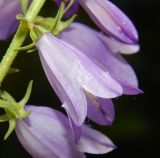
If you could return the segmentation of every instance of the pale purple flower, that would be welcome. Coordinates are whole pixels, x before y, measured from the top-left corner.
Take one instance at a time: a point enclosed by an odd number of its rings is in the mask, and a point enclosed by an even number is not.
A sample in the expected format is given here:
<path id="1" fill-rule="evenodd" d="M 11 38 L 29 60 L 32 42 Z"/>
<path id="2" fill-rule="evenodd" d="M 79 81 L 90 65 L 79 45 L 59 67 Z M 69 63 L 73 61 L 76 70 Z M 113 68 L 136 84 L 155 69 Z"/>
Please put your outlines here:
<path id="1" fill-rule="evenodd" d="M 59 38 L 66 42 L 66 43 L 71 44 L 78 49 L 82 51 L 86 55 L 104 71 L 107 73 L 111 74 L 111 75 L 114 79 L 120 83 L 123 88 L 123 93 L 126 94 L 132 94 L 130 95 L 141 93 L 142 91 L 138 89 L 138 81 L 135 73 L 131 66 L 129 65 L 119 53 L 131 54 L 137 52 L 140 46 L 136 45 L 132 45 L 121 43 L 110 37 L 104 35 L 82 24 L 78 23 L 73 23 L 68 29 L 64 31 L 60 34 Z"/>
<path id="2" fill-rule="evenodd" d="M 118 39 L 126 43 L 134 44 L 138 42 L 138 35 L 136 30 L 133 24 L 132 23 L 124 13 L 117 7 L 114 4 L 107 0 L 79 0 L 79 2 L 87 12 L 95 23 L 106 33 L 110 35 L 112 35 Z"/>
<path id="3" fill-rule="evenodd" d="M 17 28 L 19 23 L 17 19 L 16 20 L 16 15 L 21 13 L 22 12 L 21 9 L 20 0 L 0 0 L 0 22 L 1 20 L 0 27 L 0 40 L 5 40 L 9 38 L 11 34 L 15 32 L 16 28 Z M 29 0 L 29 4 L 31 4 L 32 0 Z"/>
<path id="4" fill-rule="evenodd" d="M 77 2 L 78 1 L 80 4 L 86 11 L 91 18 L 98 26 L 103 32 L 116 38 L 125 43 L 134 44 L 136 44 L 138 41 L 138 35 L 137 31 L 135 27 L 129 18 L 117 7 L 111 2 L 109 0 L 75 0 L 75 4 L 73 5 L 78 5 Z M 70 12 L 71 13 L 75 12 L 75 10 L 71 10 L 73 9 L 71 7 Z M 57 3 L 61 4 L 59 3 L 63 0 L 57 0 Z"/>
<path id="5" fill-rule="evenodd" d="M 87 99 L 93 104 L 93 108 L 97 108 L 97 110 L 102 112 L 98 114 L 103 114 L 103 119 L 107 119 L 106 114 L 107 109 L 109 115 L 115 115 L 114 114 L 111 101 L 108 102 L 108 105 L 101 107 L 101 105 L 97 98 L 105 99 L 114 98 L 121 95 L 123 92 L 121 85 L 112 78 L 109 73 L 104 71 L 95 64 L 92 60 L 79 50 L 66 43 L 59 39 L 53 36 L 49 33 L 45 33 L 37 42 L 36 45 L 39 51 L 40 58 L 45 72 L 47 76 L 50 83 L 58 96 L 62 100 L 63 106 L 66 110 L 68 114 L 76 125 L 80 126 L 84 121 L 86 117 L 87 113 Z M 113 118 L 112 116 L 108 118 L 110 119 L 104 122 L 112 122 Z M 94 111 L 89 114 L 90 116 Z"/>
<path id="6" fill-rule="evenodd" d="M 74 137 L 69 124 L 68 118 L 63 114 L 57 111 L 47 107 L 38 107 L 29 105 L 31 106 L 26 106 L 27 111 L 28 110 L 32 112 L 27 118 L 18 121 L 15 130 L 18 138 L 23 146 L 33 158 L 85 158 L 84 152 L 85 153 L 98 154 L 102 154 L 107 153 L 113 150 L 115 146 L 110 139 L 101 133 L 84 125 L 83 124 L 82 129 L 81 136 L 79 140 L 75 145 Z"/>
<path id="7" fill-rule="evenodd" d="M 18 25 L 18 21 L 16 20 L 16 16 L 19 12 L 20 13 L 21 8 L 20 5 L 20 0 L 0 0 L 0 22 L 1 20 L 0 27 L 0 40 L 6 40 L 16 29 Z"/>

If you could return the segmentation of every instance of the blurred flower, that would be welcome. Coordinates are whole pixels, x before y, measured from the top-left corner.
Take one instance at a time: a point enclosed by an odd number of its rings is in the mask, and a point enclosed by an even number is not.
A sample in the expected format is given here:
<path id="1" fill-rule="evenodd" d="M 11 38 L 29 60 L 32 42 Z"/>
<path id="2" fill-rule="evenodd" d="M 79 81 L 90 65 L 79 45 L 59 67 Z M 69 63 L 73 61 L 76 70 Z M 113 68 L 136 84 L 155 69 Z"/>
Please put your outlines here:
<path id="1" fill-rule="evenodd" d="M 77 144 L 75 144 L 74 140 L 69 124 L 68 119 L 66 116 L 59 112 L 50 108 L 44 107 L 38 107 L 29 105 L 31 106 L 26 106 L 26 110 L 32 111 L 28 118 L 18 121 L 15 130 L 18 138 L 25 149 L 35 158 L 85 158 L 84 152 L 94 154 L 103 154 L 112 151 L 115 147 L 115 146 L 108 137 L 97 131 L 90 128 L 85 125 L 82 126 L 82 134 Z"/>
<path id="2" fill-rule="evenodd" d="M 20 13 L 21 8 L 20 7 L 20 0 L 1 0 L 0 3 L 0 22 L 1 20 L 0 29 L 0 40 L 6 40 L 16 29 L 18 25 L 18 21 L 16 20 L 16 16 L 19 12 Z"/>
<path id="3" fill-rule="evenodd" d="M 103 99 L 105 98 L 107 99 L 116 97 L 121 95 L 123 92 L 121 85 L 112 78 L 109 73 L 104 71 L 100 68 L 87 56 L 79 50 L 66 43 L 59 39 L 53 36 L 49 33 L 45 33 L 37 42 L 36 45 L 39 51 L 40 58 L 45 72 L 47 76 L 50 83 L 55 91 L 62 102 L 64 107 L 71 118 L 76 125 L 81 126 L 85 119 L 87 114 L 87 100 L 94 106 L 88 108 L 88 111 L 91 110 L 91 112 L 88 112 L 90 117 L 93 113 L 92 108 L 97 108 L 96 110 L 102 112 L 97 113 L 97 122 L 99 118 L 105 119 L 105 124 L 110 124 L 114 117 L 114 112 L 111 101 L 107 101 L 109 102 L 103 106 Z M 99 117 L 98 115 L 102 115 L 102 113 L 104 117 Z M 90 38 L 86 39 L 90 41 Z M 96 118 L 96 116 L 91 116 Z M 96 45 L 96 43 L 93 44 Z M 108 111 L 108 113 L 105 112 Z"/>
<path id="4" fill-rule="evenodd" d="M 125 94 L 129 94 L 131 95 L 141 93 L 142 91 L 138 89 L 138 81 L 135 73 L 131 66 L 129 65 L 119 53 L 130 54 L 137 52 L 139 50 L 139 46 L 137 45 L 124 44 L 110 37 L 104 35 L 90 28 L 85 25 L 78 23 L 73 23 L 71 26 L 60 34 L 59 38 L 67 43 L 72 45 L 83 52 L 86 55 L 101 69 L 105 72 L 111 74 L 111 75 L 123 88 L 123 93 Z"/>
<path id="5" fill-rule="evenodd" d="M 78 6 L 77 1 L 81 4 L 81 5 L 86 11 L 91 18 L 98 26 L 103 32 L 116 38 L 121 41 L 125 43 L 132 44 L 136 44 L 138 41 L 138 35 L 135 27 L 128 17 L 117 7 L 111 2 L 107 0 L 80 0 L 75 0 L 74 5 L 75 7 L 76 3 Z M 76 12 L 74 8 L 74 11 L 71 7 L 70 12 L 71 13 L 72 13 Z M 60 2 L 63 0 L 57 0 L 57 3 L 60 4 Z"/>
<path id="6" fill-rule="evenodd" d="M 0 40 L 7 40 L 10 36 L 11 34 L 15 32 L 16 28 L 18 27 L 18 23 L 19 23 L 17 19 L 16 20 L 16 15 L 21 13 L 21 9 L 20 0 L 0 0 L 0 13 L 1 11 L 0 18 L 1 23 L 0 26 Z M 32 0 L 29 0 L 28 3 L 31 4 Z"/>

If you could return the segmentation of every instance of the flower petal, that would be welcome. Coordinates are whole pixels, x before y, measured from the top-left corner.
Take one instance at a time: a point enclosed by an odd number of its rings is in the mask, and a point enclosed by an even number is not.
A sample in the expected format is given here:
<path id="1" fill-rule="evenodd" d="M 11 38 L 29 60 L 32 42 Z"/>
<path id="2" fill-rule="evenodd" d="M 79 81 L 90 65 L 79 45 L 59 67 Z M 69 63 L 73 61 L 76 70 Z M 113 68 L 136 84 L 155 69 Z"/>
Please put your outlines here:
<path id="1" fill-rule="evenodd" d="M 56 38 L 50 34 L 45 34 L 36 44 L 40 52 L 40 56 L 44 69 L 49 80 L 52 86 L 61 100 L 64 104 L 64 108 L 68 111 L 69 114 L 72 119 L 78 126 L 82 124 L 85 118 L 87 111 L 87 104 L 86 99 L 82 91 L 82 87 L 94 95 L 104 98 L 110 98 L 118 96 L 122 94 L 122 89 L 118 82 L 111 78 L 109 74 L 104 72 L 91 61 L 86 55 L 70 45 Z M 78 116 L 78 121 L 77 119 Z"/>
<path id="2" fill-rule="evenodd" d="M 74 52 L 76 52 L 74 55 L 78 56 L 76 57 L 72 57 L 73 60 L 74 58 L 74 61 L 72 61 L 72 64 L 78 69 L 74 70 L 74 71 L 78 73 L 77 75 L 77 79 L 79 83 L 83 86 L 83 88 L 91 93 L 96 96 L 104 98 L 113 98 L 118 96 L 122 94 L 122 89 L 120 85 L 112 78 L 111 78 L 110 74 L 101 70 L 97 65 L 90 60 L 90 56 L 87 54 L 80 52 L 79 50 L 83 50 L 83 47 L 76 47 L 79 51 L 70 45 L 74 45 L 82 42 L 78 40 L 74 43 L 70 42 L 70 44 L 72 44 L 67 46 Z M 68 43 L 69 43 L 67 39 L 65 40 L 64 38 L 65 43 L 62 44 L 66 45 Z M 71 37 L 71 35 L 69 32 L 69 36 Z M 75 64 L 73 64 L 73 63 L 75 60 Z M 87 47 L 84 48 L 88 48 L 88 45 Z M 91 53 L 93 52 L 88 52 Z M 77 62 L 76 59 L 76 58 L 77 58 Z M 70 70 L 71 72 L 71 67 Z M 86 40 L 88 40 L 87 38 Z M 62 41 L 60 42 L 62 43 Z M 70 62 L 71 64 L 71 60 Z M 83 64 L 82 62 L 83 60 Z M 63 40 L 63 37 L 62 38 Z M 79 65 L 80 64 L 82 65 Z M 85 67 L 82 67 L 83 66 Z"/>
<path id="3" fill-rule="evenodd" d="M 118 80 L 117 80 L 121 85 L 123 88 L 124 94 L 130 95 L 134 95 L 139 94 L 144 92 L 141 90 L 136 86 L 128 84 L 125 82 Z"/>
<path id="4" fill-rule="evenodd" d="M 115 150 L 115 146 L 110 139 L 101 133 L 86 126 L 83 126 L 82 129 L 82 134 L 81 138 L 78 143 L 77 145 L 80 151 L 83 152 L 94 154 L 104 154 L 109 152 L 113 150 L 114 148 Z"/>
<path id="5" fill-rule="evenodd" d="M 78 151 L 74 143 L 71 132 L 67 129 L 68 124 L 64 124 L 66 123 L 64 115 L 57 111 L 44 107 L 36 107 L 40 109 L 40 111 L 35 109 L 37 108 L 32 106 L 28 106 L 27 109 L 33 112 L 28 116 L 28 118 L 17 122 L 16 131 L 16 133 L 20 141 L 25 149 L 35 158 L 66 158 L 83 158 L 85 157 L 82 153 Z M 63 153 L 62 151 L 63 148 Z"/>
<path id="6" fill-rule="evenodd" d="M 40 51 L 41 53 L 39 54 L 41 59 L 44 70 L 51 85 L 60 99 L 61 99 L 62 103 L 64 103 L 63 106 L 66 110 L 72 119 L 78 126 L 82 124 L 84 121 L 86 116 L 87 110 L 87 104 L 86 99 L 79 85 L 77 85 L 77 84 L 73 78 L 68 76 L 69 75 L 65 70 L 61 69 L 57 70 L 56 66 L 62 64 L 54 63 L 54 61 L 61 62 L 59 60 L 59 59 L 56 60 L 53 52 L 51 51 L 55 49 L 51 47 L 53 46 L 51 45 L 44 45 L 40 42 L 37 44 L 45 47 L 42 48 L 41 46 Z M 57 54 L 60 52 L 56 52 Z"/>
<path id="7" fill-rule="evenodd" d="M 87 102 L 88 100 L 88 107 L 87 114 L 88 118 L 97 123 L 97 124 L 104 125 L 111 125 L 114 120 L 115 115 L 114 106 L 111 100 L 109 99 L 105 99 L 93 97 L 88 97 Z"/>
<path id="8" fill-rule="evenodd" d="M 75 143 L 77 143 L 81 136 L 81 126 L 77 126 L 69 116 L 69 121 L 71 129 L 75 137 Z"/>
<path id="9" fill-rule="evenodd" d="M 140 48 L 141 47 L 137 44 L 126 44 L 117 40 L 114 38 L 107 36 L 106 36 L 103 34 L 98 34 L 101 39 L 105 42 L 106 46 L 110 49 L 112 53 L 120 53 L 128 55 L 129 54 L 134 54 L 138 52 Z"/>
<path id="10" fill-rule="evenodd" d="M 115 37 L 121 41 L 126 43 L 133 44 L 137 43 L 138 41 L 138 35 L 136 30 L 133 24 L 125 14 L 117 7 L 114 4 L 107 0 L 79 0 L 79 2 L 82 6 L 87 12 L 94 22 L 106 33 Z"/>
<path id="11" fill-rule="evenodd" d="M 115 146 L 110 139 L 101 133 L 95 130 L 91 129 L 85 125 L 82 126 L 82 133 L 79 140 L 76 145 L 71 131 L 67 117 L 61 113 L 57 111 L 47 107 L 27 105 L 26 109 L 32 112 L 27 118 L 17 121 L 16 129 L 15 130 L 18 138 L 25 149 L 35 158 L 85 158 L 83 152 L 95 154 L 103 154 L 112 151 L 115 147 Z"/>
<path id="12" fill-rule="evenodd" d="M 135 94 L 126 90 L 129 89 L 133 89 L 132 92 L 136 92 L 136 94 L 137 94 L 139 90 L 137 89 L 138 85 L 138 83 L 136 75 L 134 71 L 130 65 L 118 54 L 113 54 L 111 51 L 101 38 L 100 39 L 101 34 L 97 32 L 82 24 L 77 23 L 73 23 L 70 28 L 62 32 L 59 38 L 68 43 L 73 45 L 77 48 L 81 50 L 83 52 L 102 69 L 106 72 L 108 72 L 119 82 L 120 82 L 123 87 L 125 91 L 123 92 L 126 94 Z M 128 84 L 128 88 L 127 87 Z"/>

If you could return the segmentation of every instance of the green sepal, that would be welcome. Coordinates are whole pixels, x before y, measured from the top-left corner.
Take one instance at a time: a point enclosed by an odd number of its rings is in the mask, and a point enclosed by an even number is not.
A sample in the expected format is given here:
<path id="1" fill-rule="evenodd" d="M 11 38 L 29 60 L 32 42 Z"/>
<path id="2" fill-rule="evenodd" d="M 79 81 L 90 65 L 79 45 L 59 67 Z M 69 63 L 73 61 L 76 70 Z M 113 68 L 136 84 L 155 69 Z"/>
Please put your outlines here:
<path id="1" fill-rule="evenodd" d="M 0 93 L 0 97 L 5 100 L 13 103 L 13 102 L 16 103 L 16 101 L 7 91 L 3 91 Z"/>
<path id="2" fill-rule="evenodd" d="M 48 32 L 48 30 L 42 26 L 38 25 L 32 25 L 28 28 L 30 28 L 30 36 L 33 42 L 36 42 L 44 33 Z"/>
<path id="3" fill-rule="evenodd" d="M 30 28 L 31 32 L 30 30 L 31 37 L 34 41 L 36 37 L 35 36 L 39 33 L 35 32 L 40 30 L 39 28 L 43 28 L 45 30 L 45 29 L 52 33 L 53 35 L 57 36 L 64 30 L 69 27 L 74 20 L 76 16 L 77 15 L 74 15 L 69 19 L 66 21 L 62 21 L 63 16 L 68 9 L 73 3 L 74 1 L 72 0 L 71 1 L 67 7 L 65 9 L 65 3 L 63 0 L 62 2 L 59 9 L 57 14 L 55 18 L 50 18 L 52 17 L 46 18 L 44 18 L 39 16 L 38 15 L 34 21 L 34 23 L 33 27 L 32 24 Z M 35 28 L 37 27 L 36 31 L 33 31 L 34 26 L 35 26 Z M 44 33 L 45 31 L 40 31 Z"/>
<path id="4" fill-rule="evenodd" d="M 30 29 L 30 36 L 32 40 L 33 41 L 37 41 L 37 37 L 38 38 L 33 28 L 33 26 L 29 27 Z"/>
<path id="5" fill-rule="evenodd" d="M 40 40 L 40 38 L 43 34 L 48 32 L 49 31 L 44 28 L 44 27 L 37 25 L 36 24 L 33 28 L 33 29 L 35 33 L 37 38 L 36 37 L 36 42 L 39 38 Z"/>
<path id="6" fill-rule="evenodd" d="M 26 92 L 22 100 L 19 102 L 17 103 L 22 107 L 24 107 L 28 101 L 30 97 L 32 89 L 33 84 L 33 80 L 31 80 L 28 85 Z"/>
<path id="7" fill-rule="evenodd" d="M 5 110 L 6 114 L 15 118 L 19 118 L 20 117 L 18 109 L 19 110 L 18 108 L 17 110 L 18 104 L 16 103 L 4 100 L 0 100 L 0 108 L 3 108 Z"/>
<path id="8" fill-rule="evenodd" d="M 28 52 L 26 53 L 32 53 L 38 50 L 36 49 L 38 48 L 34 48 L 26 51 Z"/>
<path id="9" fill-rule="evenodd" d="M 23 14 L 17 14 L 16 17 L 17 20 L 22 21 L 26 21 L 27 22 Z"/>
<path id="10" fill-rule="evenodd" d="M 5 122 L 9 120 L 8 116 L 5 114 L 3 115 L 1 115 L 0 118 L 0 122 Z"/>
<path id="11" fill-rule="evenodd" d="M 41 26 L 53 34 L 53 35 L 58 36 L 62 31 L 66 29 L 72 24 L 75 19 L 77 15 L 73 15 L 71 18 L 66 21 L 59 21 L 57 24 L 57 17 L 55 18 L 50 18 L 52 17 L 46 18 L 45 18 L 38 16 L 35 21 L 36 25 L 40 25 Z"/>
<path id="12" fill-rule="evenodd" d="M 11 119 L 9 121 L 9 127 L 7 132 L 4 137 L 4 140 L 6 140 L 10 135 L 12 133 L 16 126 L 16 120 L 12 119 Z"/>
<path id="13" fill-rule="evenodd" d="M 11 108 L 10 107 L 10 103 L 8 101 L 0 99 L 0 108 L 7 109 Z"/>
<path id="14" fill-rule="evenodd" d="M 63 0 L 62 2 L 59 9 L 57 14 L 55 18 L 55 22 L 54 22 L 52 27 L 50 31 L 51 33 L 52 31 L 58 29 L 56 28 L 60 26 L 59 25 L 63 17 L 65 8 L 65 4 Z"/>
<path id="15" fill-rule="evenodd" d="M 77 15 L 73 15 L 71 18 L 64 22 L 60 22 L 58 26 L 53 30 L 52 31 L 51 33 L 56 36 L 58 36 L 62 31 L 66 29 L 72 24 L 75 19 Z"/>
<path id="16" fill-rule="evenodd" d="M 20 0 L 21 4 L 22 13 L 25 15 L 27 11 L 28 4 L 28 0 Z"/>
<path id="17" fill-rule="evenodd" d="M 16 101 L 8 92 L 4 91 L 0 93 L 0 95 L 3 100 L 0 100 L 0 107 L 3 108 L 2 106 L 6 106 L 4 108 L 6 112 L 10 115 L 15 118 L 19 118 L 19 114 L 18 109 L 19 111 L 19 106 Z"/>
<path id="18" fill-rule="evenodd" d="M 11 134 L 15 127 L 17 121 L 27 117 L 31 112 L 24 109 L 24 107 L 29 99 L 32 89 L 33 81 L 30 81 L 25 94 L 22 100 L 21 101 L 17 103 L 13 97 L 7 92 L 6 91 L 0 92 L 0 97 L 3 99 L 0 99 L 0 108 L 3 108 L 5 112 L 5 114 L 0 116 L 0 122 L 10 121 L 9 122 L 9 127 L 7 133 L 5 135 L 4 140 L 6 140 L 10 134 Z"/>
<path id="19" fill-rule="evenodd" d="M 16 51 L 27 51 L 28 53 L 29 50 L 33 50 L 31 49 L 35 47 L 35 42 L 32 43 L 26 46 L 21 47 L 15 50 Z"/>
<path id="20" fill-rule="evenodd" d="M 3 108 L 6 112 L 7 110 L 7 114 L 8 112 L 11 116 L 17 118 L 15 117 L 20 117 L 16 114 L 18 114 L 18 111 L 16 107 L 14 106 L 16 105 L 12 106 L 14 105 L 9 102 L 4 100 L 0 100 L 0 108 Z"/>
<path id="21" fill-rule="evenodd" d="M 42 26 L 43 27 L 47 30 L 51 30 L 55 23 L 55 19 L 50 17 L 46 18 L 40 17 L 42 16 L 37 16 L 35 20 L 35 24 L 38 25 Z"/>

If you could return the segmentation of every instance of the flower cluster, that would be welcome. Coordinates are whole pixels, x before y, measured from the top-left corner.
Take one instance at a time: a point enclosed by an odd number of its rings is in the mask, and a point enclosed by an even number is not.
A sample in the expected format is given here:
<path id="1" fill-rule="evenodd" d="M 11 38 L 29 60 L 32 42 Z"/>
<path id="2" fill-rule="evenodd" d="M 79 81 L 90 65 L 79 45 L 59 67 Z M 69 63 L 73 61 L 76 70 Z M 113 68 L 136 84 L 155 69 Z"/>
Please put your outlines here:
<path id="1" fill-rule="evenodd" d="M 0 25 L 0 40 L 6 40 L 16 29 L 18 25 L 18 21 L 16 20 L 16 15 L 21 13 L 17 18 L 25 28 L 30 31 L 30 35 L 33 42 L 31 45 L 16 49 L 19 51 L 29 49 L 35 46 L 38 50 L 40 59 L 46 75 L 53 89 L 56 93 L 62 103 L 62 107 L 66 110 L 68 117 L 54 109 L 45 107 L 28 105 L 23 109 L 32 113 L 26 117 L 15 117 L 16 125 L 15 131 L 19 140 L 24 147 L 33 157 L 40 158 L 85 158 L 84 153 L 103 154 L 112 151 L 115 147 L 111 140 L 101 133 L 88 127 L 85 123 L 86 117 L 100 125 L 110 125 L 114 122 L 115 113 L 114 106 L 111 100 L 124 94 L 131 95 L 142 93 L 138 86 L 138 81 L 134 71 L 121 54 L 132 54 L 138 52 L 139 48 L 138 41 L 138 34 L 133 24 L 125 14 L 111 2 L 107 0 L 69 0 L 71 1 L 55 0 L 59 7 L 58 13 L 55 18 L 45 18 L 37 16 L 31 20 L 29 14 L 35 8 L 40 4 L 39 0 L 27 1 L 29 0 L 2 0 L 0 3 L 0 9 L 1 11 L 0 20 L 4 22 Z M 86 11 L 90 17 L 101 30 L 101 33 L 81 23 L 73 22 L 78 9 L 78 5 L 81 5 Z M 7 111 L 7 120 L 11 119 L 10 115 Z M 63 16 L 68 20 L 63 21 Z M 6 97 L 0 97 L 7 101 Z M 21 104 L 18 102 L 15 108 Z M 28 5 L 31 4 L 27 12 Z M 0 116 L 0 122 L 2 120 Z"/>

